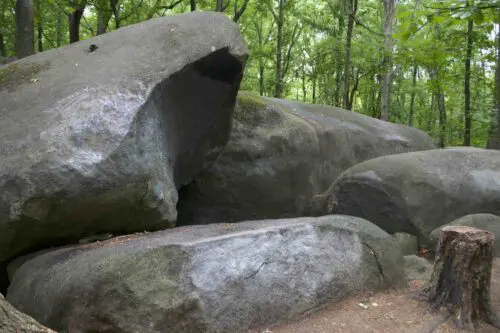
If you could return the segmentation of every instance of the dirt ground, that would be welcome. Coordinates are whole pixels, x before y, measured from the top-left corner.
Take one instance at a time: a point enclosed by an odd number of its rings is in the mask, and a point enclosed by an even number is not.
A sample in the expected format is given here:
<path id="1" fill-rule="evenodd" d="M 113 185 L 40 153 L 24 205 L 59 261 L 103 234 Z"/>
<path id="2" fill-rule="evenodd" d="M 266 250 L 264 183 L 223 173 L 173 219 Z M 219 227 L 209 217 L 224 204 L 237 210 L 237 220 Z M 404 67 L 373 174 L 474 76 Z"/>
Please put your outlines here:
<path id="1" fill-rule="evenodd" d="M 424 303 L 415 300 L 411 297 L 416 291 L 420 290 L 425 281 L 414 280 L 409 282 L 408 288 L 403 290 L 380 292 L 371 296 L 366 295 L 353 298 L 334 304 L 298 320 L 262 331 L 266 333 L 443 333 L 460 332 L 454 325 L 451 319 L 447 319 L 445 313 L 432 313 Z M 500 259 L 495 259 L 492 277 L 492 299 L 494 310 L 500 314 Z M 475 332 L 480 333 L 500 333 L 499 330 L 482 322 Z"/>

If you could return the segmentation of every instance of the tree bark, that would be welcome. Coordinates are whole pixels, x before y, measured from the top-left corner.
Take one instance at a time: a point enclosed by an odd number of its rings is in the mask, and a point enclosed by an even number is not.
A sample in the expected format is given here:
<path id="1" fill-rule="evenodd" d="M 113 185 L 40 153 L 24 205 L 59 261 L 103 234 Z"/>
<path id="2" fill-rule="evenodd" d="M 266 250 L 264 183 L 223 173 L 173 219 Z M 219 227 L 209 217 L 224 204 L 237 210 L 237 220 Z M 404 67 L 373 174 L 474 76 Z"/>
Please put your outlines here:
<path id="1" fill-rule="evenodd" d="M 496 43 L 496 58 L 495 81 L 494 93 L 495 99 L 495 104 L 492 116 L 492 121 L 490 137 L 488 141 L 487 148 L 494 149 L 500 149 L 500 24 L 497 24 Z"/>
<path id="2" fill-rule="evenodd" d="M 316 88 L 317 80 L 316 76 L 317 75 L 313 76 L 312 81 L 312 104 L 316 104 Z"/>
<path id="3" fill-rule="evenodd" d="M 5 57 L 7 56 L 6 51 L 4 37 L 4 32 L 2 28 L 0 28 L 0 57 Z M 7 0 L 2 0 L 2 5 L 0 9 L 0 27 L 4 27 L 6 26 L 5 19 L 5 15 Z"/>
<path id="4" fill-rule="evenodd" d="M 38 52 L 43 52 L 43 19 L 41 6 L 40 4 L 41 0 L 36 0 L 36 13 L 37 33 L 37 38 Z"/>
<path id="5" fill-rule="evenodd" d="M 465 61 L 464 91 L 465 101 L 465 118 L 464 133 L 464 137 L 463 146 L 471 146 L 471 109 L 470 78 L 470 70 L 472 53 L 473 39 L 473 20 L 469 18 L 468 22 L 467 37 L 467 45 Z"/>
<path id="6" fill-rule="evenodd" d="M 383 67 L 381 94 L 381 119 L 388 122 L 391 110 L 393 71 L 393 39 L 392 35 L 394 26 L 395 6 L 395 0 L 384 0 L 384 48 Z"/>
<path id="7" fill-rule="evenodd" d="M 278 0 L 279 2 L 278 14 L 277 15 L 272 11 L 274 17 L 277 25 L 276 51 L 276 61 L 275 86 L 275 90 L 274 97 L 278 98 L 282 98 L 283 91 L 283 87 L 282 62 L 282 42 L 283 36 L 284 14 L 284 9 L 286 0 Z"/>
<path id="8" fill-rule="evenodd" d="M 416 86 L 418 71 L 418 66 L 414 64 L 412 75 L 412 87 L 410 101 L 409 115 L 408 126 L 412 127 L 413 125 L 414 111 L 414 106 L 416 91 Z"/>
<path id="9" fill-rule="evenodd" d="M 100 0 L 96 3 L 98 4 L 97 8 L 97 35 L 105 34 L 107 30 L 109 25 L 109 21 L 111 18 L 112 14 L 112 10 L 110 6 L 110 1 L 108 0 Z"/>
<path id="10" fill-rule="evenodd" d="M 62 27 L 63 21 L 63 15 L 61 11 L 58 11 L 56 15 L 57 15 L 56 20 L 56 46 L 59 47 L 62 45 L 63 41 L 63 31 Z"/>
<path id="11" fill-rule="evenodd" d="M 216 7 L 215 11 L 219 12 L 223 12 L 224 10 L 224 0 L 216 0 Z"/>
<path id="12" fill-rule="evenodd" d="M 70 37 L 70 43 L 78 42 L 80 39 L 80 22 L 83 15 L 84 10 L 85 6 L 79 3 L 71 2 L 71 5 L 74 9 L 68 16 L 69 33 Z"/>
<path id="13" fill-rule="evenodd" d="M 348 17 L 348 21 L 346 39 L 345 53 L 344 68 L 344 82 L 343 101 L 342 105 L 344 109 L 350 110 L 351 108 L 349 104 L 350 82 L 350 77 L 351 73 L 350 69 L 351 65 L 351 49 L 352 37 L 354 26 L 358 5 L 358 0 L 349 0 Z"/>
<path id="14" fill-rule="evenodd" d="M 29 316 L 21 312 L 20 312 L 7 302 L 0 293 L 0 332 L 5 333 L 57 333 L 50 329 L 43 326 Z"/>
<path id="15" fill-rule="evenodd" d="M 16 50 L 17 58 L 20 59 L 34 54 L 34 21 L 33 4 L 33 0 L 17 0 L 16 3 Z"/>
<path id="16" fill-rule="evenodd" d="M 482 319 L 491 324 L 498 327 L 498 320 L 491 310 L 490 289 L 493 255 L 494 235 L 487 231 L 466 226 L 449 226 L 442 229 L 440 240 L 437 249 L 433 272 L 429 283 L 421 293 L 435 310 L 445 307 L 449 310 L 459 328 L 473 329 L 477 321 Z"/>

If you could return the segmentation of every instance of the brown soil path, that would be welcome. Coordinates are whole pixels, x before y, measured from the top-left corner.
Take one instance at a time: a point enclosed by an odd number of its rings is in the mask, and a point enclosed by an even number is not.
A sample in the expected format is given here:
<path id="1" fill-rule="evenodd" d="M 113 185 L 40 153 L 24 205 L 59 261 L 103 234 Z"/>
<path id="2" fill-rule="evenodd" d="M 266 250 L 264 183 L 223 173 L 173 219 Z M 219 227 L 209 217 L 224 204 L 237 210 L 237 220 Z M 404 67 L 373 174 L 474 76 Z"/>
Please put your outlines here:
<path id="1" fill-rule="evenodd" d="M 411 296 L 422 287 L 424 281 L 413 280 L 409 282 L 409 287 L 403 290 L 382 292 L 371 295 L 359 296 L 334 304 L 296 321 L 270 328 L 260 332 L 273 333 L 444 333 L 459 332 L 450 320 L 446 320 L 445 313 L 431 313 L 425 303 L 414 300 Z M 495 310 L 500 314 L 500 259 L 495 259 L 492 277 L 492 299 Z M 499 330 L 482 322 L 476 333 L 500 333 Z M 358 304 L 368 305 L 366 309 Z"/>

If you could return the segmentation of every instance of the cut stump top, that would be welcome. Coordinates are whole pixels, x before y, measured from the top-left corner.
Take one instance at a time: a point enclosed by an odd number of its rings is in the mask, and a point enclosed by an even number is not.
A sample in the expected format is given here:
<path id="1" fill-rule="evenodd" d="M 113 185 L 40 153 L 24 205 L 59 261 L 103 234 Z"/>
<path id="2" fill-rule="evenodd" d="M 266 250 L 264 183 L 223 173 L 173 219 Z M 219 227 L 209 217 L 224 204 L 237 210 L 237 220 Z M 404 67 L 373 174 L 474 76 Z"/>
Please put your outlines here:
<path id="1" fill-rule="evenodd" d="M 441 235 L 442 236 L 446 234 L 453 235 L 453 238 L 460 238 L 467 241 L 474 242 L 483 243 L 485 244 L 494 242 L 495 238 L 494 234 L 488 231 L 468 226 L 449 226 L 442 228 Z"/>

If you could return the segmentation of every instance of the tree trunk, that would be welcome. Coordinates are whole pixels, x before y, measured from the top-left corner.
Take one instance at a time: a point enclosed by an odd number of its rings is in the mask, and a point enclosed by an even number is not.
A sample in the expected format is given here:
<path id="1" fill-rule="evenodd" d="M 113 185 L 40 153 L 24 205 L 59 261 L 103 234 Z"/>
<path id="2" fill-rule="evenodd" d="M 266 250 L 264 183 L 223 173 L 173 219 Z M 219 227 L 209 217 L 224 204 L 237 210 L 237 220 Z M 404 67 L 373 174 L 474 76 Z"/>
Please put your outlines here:
<path id="1" fill-rule="evenodd" d="M 58 11 L 56 15 L 57 15 L 56 20 L 56 46 L 59 47 L 63 44 L 63 31 L 62 27 L 63 21 L 63 15 L 61 11 Z"/>
<path id="2" fill-rule="evenodd" d="M 317 79 L 315 75 L 312 80 L 312 103 L 315 104 L 316 104 L 316 87 Z"/>
<path id="3" fill-rule="evenodd" d="M 306 102 L 307 93 L 306 86 L 306 80 L 305 73 L 303 70 L 302 75 L 302 98 L 303 102 Z"/>
<path id="4" fill-rule="evenodd" d="M 436 95 L 437 99 L 439 114 L 439 118 L 440 136 L 439 134 L 440 142 L 440 148 L 444 148 L 446 144 L 446 118 L 445 101 L 445 97 L 443 92 L 439 89 L 437 96 Z"/>
<path id="5" fill-rule="evenodd" d="M 283 36 L 284 14 L 284 10 L 285 0 L 279 0 L 279 5 L 278 14 L 276 18 L 277 30 L 276 53 L 276 59 L 275 88 L 275 92 L 274 97 L 278 98 L 282 98 L 283 91 L 283 87 L 282 60 L 282 40 Z"/>
<path id="6" fill-rule="evenodd" d="M 350 84 L 350 79 L 351 55 L 351 51 L 352 35 L 354 27 L 354 21 L 357 10 L 358 4 L 358 0 L 349 0 L 348 16 L 348 21 L 346 39 L 345 53 L 344 68 L 344 82 L 343 101 L 342 105 L 344 109 L 350 110 L 349 100 Z"/>
<path id="7" fill-rule="evenodd" d="M 16 50 L 17 58 L 20 59 L 34 54 L 34 25 L 33 0 L 16 0 L 16 27 L 17 31 L 16 36 Z"/>
<path id="8" fill-rule="evenodd" d="M 465 71 L 464 84 L 465 106 L 465 116 L 464 137 L 463 146 L 471 146 L 471 109 L 470 100 L 471 96 L 470 91 L 470 70 L 472 53 L 473 37 L 472 35 L 473 31 L 473 20 L 469 18 L 468 22 L 467 37 L 467 45 L 465 61 Z"/>
<path id="9" fill-rule="evenodd" d="M 80 34 L 79 36 L 80 28 L 80 22 L 83 15 L 84 10 L 84 6 L 76 5 L 74 5 L 74 9 L 72 13 L 68 14 L 69 36 L 70 34 L 70 43 L 78 42 L 80 39 Z"/>
<path id="10" fill-rule="evenodd" d="M 43 326 L 37 322 L 29 316 L 19 311 L 6 301 L 0 293 L 0 332 L 5 333 L 56 333 L 56 332 Z"/>
<path id="11" fill-rule="evenodd" d="M 418 66 L 414 64 L 412 75 L 412 87 L 410 101 L 409 118 L 408 122 L 408 126 L 412 127 L 413 125 L 414 111 L 414 106 L 416 91 L 416 86 L 418 71 Z"/>
<path id="12" fill-rule="evenodd" d="M 443 228 L 437 249 L 434 267 L 430 282 L 424 289 L 422 293 L 433 309 L 439 309 L 444 306 L 449 310 L 459 328 L 473 329 L 476 321 L 482 319 L 497 327 L 497 319 L 491 311 L 490 288 L 493 254 L 494 235 L 487 231 L 466 226 L 449 226 Z"/>
<path id="13" fill-rule="evenodd" d="M 100 0 L 96 3 L 98 4 L 97 8 L 97 35 L 105 34 L 107 30 L 109 25 L 109 21 L 111 18 L 112 14 L 112 10 L 110 6 L 110 1 L 108 0 Z"/>
<path id="14" fill-rule="evenodd" d="M 191 12 L 196 11 L 196 0 L 190 0 L 190 8 Z"/>
<path id="15" fill-rule="evenodd" d="M 5 27 L 6 25 L 5 19 L 5 15 L 7 0 L 2 0 L 2 5 L 0 9 L 0 27 Z M 7 56 L 5 47 L 5 43 L 3 29 L 0 29 L 0 57 L 5 57 Z"/>
<path id="16" fill-rule="evenodd" d="M 500 149 L 500 24 L 497 24 L 496 43 L 496 58 L 495 81 L 495 89 L 494 93 L 495 99 L 495 103 L 494 110 L 492 116 L 492 121 L 491 132 L 490 137 L 488 141 L 487 147 L 491 149 Z"/>
<path id="17" fill-rule="evenodd" d="M 36 0 L 36 14 L 37 32 L 37 36 L 38 52 L 43 52 L 43 22 L 42 18 L 43 18 L 40 4 L 41 0 Z"/>
<path id="18" fill-rule="evenodd" d="M 383 67 L 381 94 L 381 119 L 388 122 L 391 110 L 393 71 L 393 38 L 392 36 L 394 24 L 395 8 L 395 0 L 384 0 L 384 48 Z"/>
<path id="19" fill-rule="evenodd" d="M 223 12 L 224 10 L 224 0 L 216 0 L 216 7 L 215 11 L 218 12 Z"/>
<path id="20" fill-rule="evenodd" d="M 115 29 L 119 29 L 120 27 L 121 22 L 120 9 L 120 0 L 110 0 L 110 4 L 112 12 L 113 12 L 115 24 Z"/>

